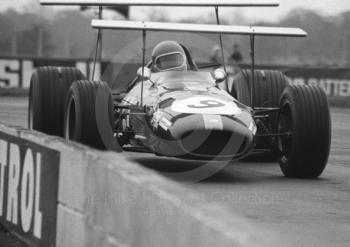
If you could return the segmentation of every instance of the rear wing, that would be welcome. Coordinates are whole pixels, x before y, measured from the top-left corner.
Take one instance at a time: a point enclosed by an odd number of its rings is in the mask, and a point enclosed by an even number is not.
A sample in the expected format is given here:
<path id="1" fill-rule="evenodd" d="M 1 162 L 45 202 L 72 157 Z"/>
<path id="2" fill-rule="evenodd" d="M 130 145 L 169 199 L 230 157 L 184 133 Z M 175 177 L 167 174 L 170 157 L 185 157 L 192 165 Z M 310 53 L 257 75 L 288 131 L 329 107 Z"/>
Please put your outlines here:
<path id="1" fill-rule="evenodd" d="M 41 5 L 61 5 L 70 6 L 74 5 L 91 6 L 172 6 L 195 7 L 258 7 L 278 7 L 280 3 L 276 0 L 40 0 Z"/>
<path id="2" fill-rule="evenodd" d="M 307 33 L 303 30 L 299 28 L 291 28 L 269 27 L 247 26 L 222 25 L 206 24 L 194 24 L 174 23 L 154 22 L 132 21 L 106 20 L 92 20 L 92 28 L 103 29 L 135 30 L 148 31 L 155 31 L 178 32 L 206 33 L 211 34 L 226 34 L 237 35 L 270 36 L 298 37 L 306 37 Z"/>
<path id="3" fill-rule="evenodd" d="M 254 95 L 255 67 L 255 36 L 271 36 L 294 37 L 306 37 L 307 33 L 303 30 L 299 28 L 265 27 L 247 26 L 220 25 L 219 11 L 219 7 L 275 7 L 279 6 L 278 1 L 274 0 L 40 0 L 41 5 L 62 5 L 99 6 L 99 20 L 92 20 L 92 27 L 98 29 L 98 33 L 92 78 L 94 78 L 95 66 L 98 55 L 98 49 L 100 46 L 100 58 L 102 55 L 102 29 L 137 30 L 142 31 L 142 41 L 143 45 L 142 52 L 142 65 L 145 66 L 146 40 L 146 31 L 153 31 L 182 32 L 219 34 L 223 64 L 226 72 L 226 68 L 222 37 L 223 34 L 239 35 L 246 35 L 250 36 L 250 40 L 252 64 L 252 85 L 250 89 L 251 95 Z M 206 7 L 215 7 L 217 25 L 197 24 L 169 23 L 154 22 L 128 21 L 102 20 L 102 11 L 104 6 L 159 6 Z M 143 104 L 143 95 L 144 69 L 142 69 L 141 98 L 141 107 Z M 251 97 L 251 105 L 254 110 L 254 97 Z M 226 79 L 226 86 L 228 89 L 228 83 Z"/>

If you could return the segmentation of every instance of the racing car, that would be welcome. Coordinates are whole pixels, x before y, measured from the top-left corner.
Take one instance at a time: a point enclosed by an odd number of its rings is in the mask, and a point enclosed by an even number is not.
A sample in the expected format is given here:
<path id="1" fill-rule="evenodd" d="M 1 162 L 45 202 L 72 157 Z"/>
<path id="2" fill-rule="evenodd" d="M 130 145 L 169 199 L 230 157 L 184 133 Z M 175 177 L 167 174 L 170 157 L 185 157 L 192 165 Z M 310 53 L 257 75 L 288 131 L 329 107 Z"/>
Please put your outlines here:
<path id="1" fill-rule="evenodd" d="M 329 155 L 331 135 L 331 123 L 327 97 L 321 88 L 313 86 L 290 85 L 287 77 L 279 71 L 265 70 L 256 70 L 254 59 L 254 41 L 256 36 L 272 36 L 305 37 L 307 32 L 297 28 L 255 27 L 220 25 L 213 25 L 103 20 L 92 20 L 92 27 L 99 29 L 141 30 L 143 35 L 143 57 L 142 66 L 134 72 L 135 77 L 123 92 L 113 93 L 108 83 L 100 81 L 89 80 L 76 68 L 48 67 L 38 68 L 32 77 L 30 85 L 28 124 L 30 128 L 52 135 L 58 136 L 103 150 L 108 149 L 119 151 L 140 147 L 157 155 L 185 159 L 216 160 L 214 159 L 239 160 L 257 154 L 268 157 L 279 162 L 283 174 L 288 177 L 313 178 L 320 176 L 325 168 Z M 162 41 L 154 47 L 151 58 L 146 58 L 145 51 L 146 31 L 192 32 L 225 34 L 250 36 L 252 52 L 252 69 L 242 71 L 234 77 L 232 85 L 228 87 L 226 70 L 219 68 L 210 71 L 199 67 L 186 46 L 176 41 Z M 203 0 L 199 1 L 137 1 L 65 1 L 41 0 L 42 4 L 114 5 L 132 4 L 136 5 L 189 6 L 244 6 L 244 2 Z M 274 6 L 276 2 L 256 1 L 256 6 Z M 249 7 L 255 2 L 250 0 Z"/>

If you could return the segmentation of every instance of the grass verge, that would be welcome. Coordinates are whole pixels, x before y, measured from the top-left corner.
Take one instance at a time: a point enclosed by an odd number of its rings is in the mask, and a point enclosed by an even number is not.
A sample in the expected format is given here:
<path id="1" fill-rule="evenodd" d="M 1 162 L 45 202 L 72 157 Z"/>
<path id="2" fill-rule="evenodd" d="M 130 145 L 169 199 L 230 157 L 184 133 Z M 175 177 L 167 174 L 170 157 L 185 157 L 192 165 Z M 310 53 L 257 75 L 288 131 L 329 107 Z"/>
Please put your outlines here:
<path id="1" fill-rule="evenodd" d="M 350 96 L 348 97 L 340 97 L 330 96 L 332 97 L 328 97 L 329 104 L 331 107 L 342 108 L 350 108 Z"/>
<path id="2" fill-rule="evenodd" d="M 4 96 L 17 97 L 25 97 L 29 95 L 29 89 L 17 88 L 0 88 L 0 96 Z"/>

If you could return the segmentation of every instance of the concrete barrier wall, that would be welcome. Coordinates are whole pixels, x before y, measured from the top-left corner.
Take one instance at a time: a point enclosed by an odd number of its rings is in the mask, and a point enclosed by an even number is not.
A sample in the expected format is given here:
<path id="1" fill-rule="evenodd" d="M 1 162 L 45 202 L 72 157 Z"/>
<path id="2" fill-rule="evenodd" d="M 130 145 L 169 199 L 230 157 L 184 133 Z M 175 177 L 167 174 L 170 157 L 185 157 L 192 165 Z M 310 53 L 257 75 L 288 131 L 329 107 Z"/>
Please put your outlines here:
<path id="1" fill-rule="evenodd" d="M 39 144 L 56 151 L 60 154 L 57 208 L 56 246 L 68 247 L 96 246 L 131 247 L 143 246 L 147 247 L 168 246 L 210 247 L 231 246 L 282 246 L 272 234 L 254 225 L 242 217 L 233 213 L 218 205 L 205 203 L 195 194 L 191 192 L 184 186 L 168 180 L 162 176 L 131 161 L 125 155 L 108 152 L 99 152 L 77 144 L 66 143 L 61 139 L 22 129 L 9 128 L 0 125 L 0 132 Z M 44 178 L 41 182 L 43 187 L 48 182 Z"/>

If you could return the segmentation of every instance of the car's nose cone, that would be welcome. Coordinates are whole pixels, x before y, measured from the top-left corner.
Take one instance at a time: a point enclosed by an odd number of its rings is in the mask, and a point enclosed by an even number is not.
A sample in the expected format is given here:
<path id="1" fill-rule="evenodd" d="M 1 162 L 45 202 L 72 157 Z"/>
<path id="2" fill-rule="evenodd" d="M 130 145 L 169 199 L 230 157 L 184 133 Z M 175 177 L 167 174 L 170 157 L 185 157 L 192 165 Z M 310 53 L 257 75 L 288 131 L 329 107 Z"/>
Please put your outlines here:
<path id="1" fill-rule="evenodd" d="M 155 141 L 156 144 L 152 146 L 156 153 L 167 156 L 202 159 L 211 159 L 219 157 L 224 159 L 241 158 L 247 154 L 253 149 L 255 138 L 255 124 L 250 112 L 246 109 L 239 106 L 235 101 L 210 95 L 196 95 L 188 97 L 183 97 L 182 99 L 167 101 L 167 103 L 162 103 L 158 112 L 154 113 L 152 124 L 157 130 L 157 136 L 161 137 L 159 141 Z"/>
<path id="2" fill-rule="evenodd" d="M 230 117 L 218 115 L 205 115 L 198 114 L 194 115 L 189 115 L 181 118 L 174 122 L 174 123 L 169 129 L 171 136 L 178 141 L 179 146 L 184 156 L 187 156 L 204 159 L 214 157 L 226 157 L 231 158 L 239 156 L 242 156 L 250 151 L 254 142 L 254 135 L 249 129 L 241 123 L 232 119 Z"/>

